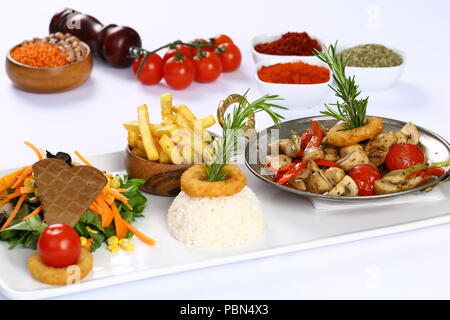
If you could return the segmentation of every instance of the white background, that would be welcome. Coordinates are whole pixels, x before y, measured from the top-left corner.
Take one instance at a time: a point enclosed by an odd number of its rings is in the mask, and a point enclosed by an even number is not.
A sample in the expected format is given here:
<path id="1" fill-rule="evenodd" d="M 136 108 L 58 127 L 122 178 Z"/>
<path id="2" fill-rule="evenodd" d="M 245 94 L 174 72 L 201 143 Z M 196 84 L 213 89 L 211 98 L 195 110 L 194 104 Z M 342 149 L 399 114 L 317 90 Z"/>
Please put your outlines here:
<path id="1" fill-rule="evenodd" d="M 53 1 L 3 1 L 0 10 L 0 51 L 6 53 L 9 48 L 25 39 L 47 35 L 50 18 L 65 7 L 70 7 L 95 16 L 105 24 L 114 23 L 133 27 L 140 33 L 145 47 L 151 49 L 176 39 L 190 40 L 197 37 L 207 38 L 223 32 L 233 38 L 243 52 L 243 64 L 237 72 L 222 75 L 214 84 L 194 84 L 186 90 L 174 92 L 174 102 L 187 104 L 199 116 L 215 113 L 218 101 L 230 93 L 241 93 L 251 87 L 250 99 L 262 95 L 254 80 L 254 65 L 250 53 L 250 40 L 256 33 L 276 31 L 308 31 L 327 42 L 354 43 L 377 42 L 398 48 L 407 53 L 406 68 L 399 84 L 389 91 L 370 93 L 369 113 L 413 122 L 437 132 L 450 141 L 449 111 L 450 91 L 448 76 L 450 69 L 448 33 L 450 29 L 449 8 L 447 1 L 194 1 Z M 69 299 L 239 299 L 360 298 L 450 298 L 450 225 L 443 225 L 417 231 L 235 264 L 189 272 L 99 289 L 63 297 Z M 122 150 L 126 143 L 126 135 L 121 123 L 136 118 L 136 106 L 146 102 L 150 107 L 152 120 L 159 121 L 159 95 L 171 90 L 163 84 L 145 87 L 133 79 L 129 69 L 114 69 L 97 60 L 91 78 L 80 88 L 66 93 L 47 95 L 30 94 L 13 88 L 1 64 L 0 69 L 0 136 L 3 151 L 0 155 L 0 169 L 27 164 L 35 160 L 33 153 L 21 143 L 26 139 L 53 152 L 78 150 L 86 155 Z M 321 106 L 306 110 L 292 110 L 284 114 L 288 119 L 319 114 Z M 269 124 L 268 118 L 258 117 L 257 128 L 262 129 Z"/>

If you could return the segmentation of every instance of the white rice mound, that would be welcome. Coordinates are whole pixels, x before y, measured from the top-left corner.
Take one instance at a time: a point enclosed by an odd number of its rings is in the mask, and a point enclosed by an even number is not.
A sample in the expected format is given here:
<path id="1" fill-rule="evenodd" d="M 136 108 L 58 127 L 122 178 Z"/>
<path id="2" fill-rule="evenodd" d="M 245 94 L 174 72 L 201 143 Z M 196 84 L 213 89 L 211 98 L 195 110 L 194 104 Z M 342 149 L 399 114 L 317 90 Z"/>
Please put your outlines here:
<path id="1" fill-rule="evenodd" d="M 173 237 L 186 244 L 203 248 L 228 248 L 240 246 L 248 243 L 259 238 L 265 229 L 265 221 L 260 202 L 252 190 L 246 186 L 237 194 L 230 196 L 199 198 L 201 197 L 192 197 L 181 191 L 173 202 L 169 209 L 167 218 L 169 230 Z"/>

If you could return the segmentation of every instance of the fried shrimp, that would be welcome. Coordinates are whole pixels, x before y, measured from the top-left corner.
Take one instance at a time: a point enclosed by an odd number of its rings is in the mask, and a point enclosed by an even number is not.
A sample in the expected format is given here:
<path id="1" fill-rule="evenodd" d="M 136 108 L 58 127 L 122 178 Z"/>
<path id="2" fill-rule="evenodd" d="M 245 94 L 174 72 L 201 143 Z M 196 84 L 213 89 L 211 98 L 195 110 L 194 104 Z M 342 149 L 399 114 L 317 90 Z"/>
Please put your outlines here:
<path id="1" fill-rule="evenodd" d="M 334 126 L 329 130 L 327 135 L 328 143 L 331 145 L 340 147 L 352 145 L 356 144 L 361 141 L 369 139 L 383 132 L 384 128 L 383 120 L 377 117 L 369 117 L 366 125 L 353 129 L 349 130 L 345 130 L 343 124 L 339 123 Z"/>
<path id="2" fill-rule="evenodd" d="M 206 170 L 203 164 L 199 164 L 190 168 L 183 173 L 181 177 L 181 190 L 192 197 L 211 197 L 230 196 L 240 192 L 246 186 L 246 177 L 242 171 L 235 165 L 231 164 L 225 166 L 224 170 L 229 172 L 227 177 L 228 179 L 224 181 L 218 181 L 210 182 L 203 179 L 206 175 Z"/>
<path id="3" fill-rule="evenodd" d="M 33 277 L 38 281 L 52 285 L 68 285 L 77 282 L 82 279 L 92 270 L 93 264 L 93 256 L 86 248 L 82 248 L 77 264 L 62 268 L 56 268 L 46 265 L 42 260 L 37 252 L 32 254 L 29 258 L 28 263 L 28 267 Z"/>

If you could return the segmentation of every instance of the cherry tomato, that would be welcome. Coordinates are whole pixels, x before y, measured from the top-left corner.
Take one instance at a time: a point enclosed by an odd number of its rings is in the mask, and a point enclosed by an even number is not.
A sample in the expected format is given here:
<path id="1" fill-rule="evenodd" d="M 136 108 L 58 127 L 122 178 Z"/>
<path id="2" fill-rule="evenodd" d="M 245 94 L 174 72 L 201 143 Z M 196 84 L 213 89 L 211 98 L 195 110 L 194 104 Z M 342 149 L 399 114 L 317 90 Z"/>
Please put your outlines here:
<path id="1" fill-rule="evenodd" d="M 43 262 L 48 265 L 57 268 L 66 267 L 77 263 L 81 250 L 81 242 L 78 233 L 71 227 L 65 224 L 54 224 L 47 227 L 42 233 L 39 238 L 37 246 L 38 248 L 38 252 Z"/>
<path id="2" fill-rule="evenodd" d="M 349 171 L 349 175 L 356 183 L 358 187 L 358 196 L 367 196 L 374 195 L 374 182 L 382 178 L 381 174 L 376 168 L 369 164 L 362 164 L 356 166 Z"/>
<path id="3" fill-rule="evenodd" d="M 235 44 L 231 43 L 224 43 L 220 45 L 220 48 L 224 50 L 225 51 L 220 52 L 219 55 L 220 56 L 224 72 L 230 72 L 235 70 L 240 66 L 242 58 L 241 53 L 239 49 Z"/>
<path id="4" fill-rule="evenodd" d="M 201 57 L 198 56 L 194 57 L 193 61 L 196 69 L 195 76 L 195 81 L 203 83 L 213 82 L 219 77 L 222 71 L 222 66 L 221 61 L 217 54 L 213 52 L 206 52 L 205 56 Z"/>
<path id="5" fill-rule="evenodd" d="M 416 144 L 403 143 L 392 145 L 386 156 L 385 161 L 386 168 L 390 171 L 401 169 L 405 169 L 411 166 L 425 161 L 425 157 L 423 152 Z"/>
<path id="6" fill-rule="evenodd" d="M 232 39 L 228 36 L 224 34 L 220 34 L 211 39 L 212 44 L 216 46 L 218 46 L 225 43 L 233 43 Z"/>
<path id="7" fill-rule="evenodd" d="M 193 58 L 196 52 L 196 48 L 186 45 L 179 44 L 175 46 L 177 47 L 172 49 L 172 48 L 167 50 L 163 57 L 163 62 L 165 62 L 170 58 L 177 55 L 179 51 L 183 56 L 184 57 L 189 58 Z"/>
<path id="8" fill-rule="evenodd" d="M 167 83 L 170 87 L 174 89 L 179 90 L 186 88 L 192 83 L 195 77 L 195 67 L 193 61 L 190 59 L 185 58 L 183 59 L 179 59 L 176 57 L 171 57 L 165 62 L 163 69 L 164 78 Z"/>
<path id="9" fill-rule="evenodd" d="M 140 73 L 138 80 L 142 83 L 146 85 L 151 85 L 159 83 L 163 76 L 163 60 L 158 54 L 154 53 L 148 57 Z M 135 74 L 137 74 L 138 69 L 141 62 L 143 58 L 140 58 L 135 60 L 132 66 Z"/>

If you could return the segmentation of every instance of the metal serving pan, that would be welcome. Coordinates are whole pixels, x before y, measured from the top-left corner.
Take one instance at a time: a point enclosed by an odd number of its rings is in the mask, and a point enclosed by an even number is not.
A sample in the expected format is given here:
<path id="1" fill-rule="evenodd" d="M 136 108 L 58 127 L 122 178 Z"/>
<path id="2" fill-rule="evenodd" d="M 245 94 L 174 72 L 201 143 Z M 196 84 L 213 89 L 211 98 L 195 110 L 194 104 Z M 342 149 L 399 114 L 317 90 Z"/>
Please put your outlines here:
<path id="1" fill-rule="evenodd" d="M 276 131 L 270 131 L 279 129 L 274 125 L 259 132 L 248 140 L 245 147 L 245 162 L 250 171 L 257 177 L 277 188 L 306 197 L 318 198 L 335 201 L 363 201 L 400 196 L 426 189 L 447 178 L 450 174 L 450 168 L 447 168 L 445 174 L 427 184 L 412 189 L 390 194 L 367 196 L 333 196 L 318 194 L 302 191 L 286 185 L 277 184 L 265 167 L 265 156 L 267 155 L 268 145 Z M 424 128 L 417 126 L 420 136 L 419 143 L 426 155 L 429 163 L 447 161 L 450 159 L 450 144 L 440 136 L 433 132 Z M 287 121 L 282 123 L 278 133 L 280 139 L 289 138 L 292 130 L 299 132 L 311 127 L 310 120 L 314 120 L 320 125 L 330 128 L 337 122 L 334 118 L 327 116 L 314 116 Z M 399 131 L 407 122 L 386 118 L 382 118 L 384 122 L 384 131 Z"/>

